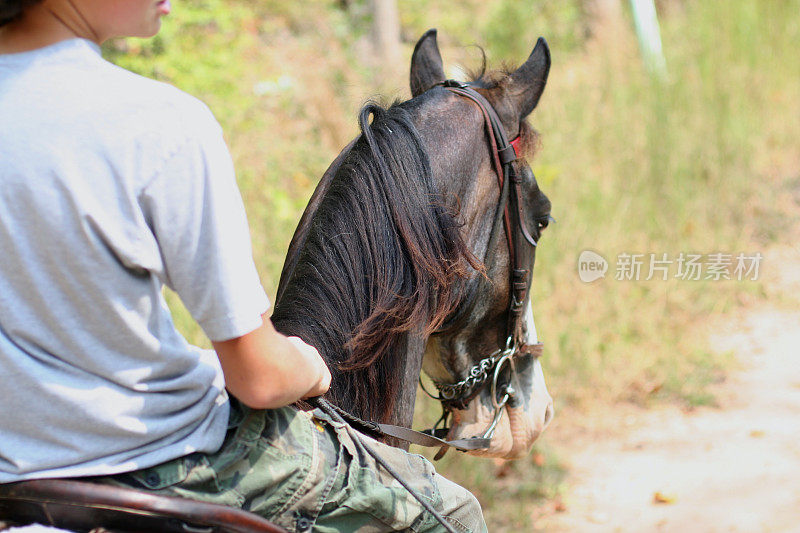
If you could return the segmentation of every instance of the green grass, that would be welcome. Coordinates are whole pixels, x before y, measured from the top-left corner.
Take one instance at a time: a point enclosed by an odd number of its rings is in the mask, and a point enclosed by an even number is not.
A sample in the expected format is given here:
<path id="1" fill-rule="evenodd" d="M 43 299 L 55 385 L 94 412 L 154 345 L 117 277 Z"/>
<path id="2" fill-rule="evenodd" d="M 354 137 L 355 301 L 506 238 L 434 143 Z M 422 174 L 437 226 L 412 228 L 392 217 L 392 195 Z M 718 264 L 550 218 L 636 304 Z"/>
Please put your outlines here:
<path id="1" fill-rule="evenodd" d="M 645 406 L 654 402 L 675 401 L 690 405 L 714 404 L 709 385 L 720 380 L 732 362 L 731 354 L 713 352 L 701 327 L 709 318 L 765 297 L 760 282 L 710 281 L 614 281 L 614 263 L 620 253 L 756 252 L 780 237 L 786 224 L 774 204 L 785 183 L 800 178 L 800 54 L 795 53 L 800 34 L 800 0 L 659 2 L 663 38 L 669 76 L 663 83 L 651 79 L 641 66 L 632 29 L 602 44 L 585 38 L 589 22 L 580 2 L 458 0 L 443 6 L 421 0 L 400 3 L 404 33 L 414 39 L 429 27 L 439 27 L 445 62 L 480 62 L 472 43 L 483 45 L 493 65 L 522 62 L 540 34 L 551 43 L 553 63 L 548 86 L 531 122 L 542 134 L 543 146 L 533 165 L 543 190 L 550 196 L 557 223 L 549 228 L 538 250 L 533 295 L 538 330 L 547 348 L 543 363 L 559 415 L 597 403 L 633 402 Z M 407 94 L 407 63 L 392 69 L 372 67 L 362 56 L 369 17 L 363 1 L 353 1 L 345 12 L 332 2 L 262 2 L 208 0 L 180 4 L 158 40 L 115 42 L 106 53 L 123 66 L 171 82 L 206 101 L 221 121 L 234 157 L 250 222 L 257 264 L 268 292 L 274 294 L 286 247 L 308 197 L 329 162 L 356 132 L 356 112 L 362 102 L 381 91 L 388 99 Z M 525 530 L 531 527 L 530 503 L 562 491 L 563 472 L 556 449 L 541 446 L 542 467 L 530 458 L 500 469 L 491 461 L 450 453 L 439 468 L 477 493 L 495 530 Z M 577 278 L 576 259 L 583 249 L 597 250 L 612 263 L 606 279 L 585 285 Z M 193 342 L 204 343 L 202 333 L 173 297 L 169 297 L 179 326 Z M 418 409 L 420 418 L 432 416 L 425 404 Z M 409 58 L 413 41 L 404 45 Z"/>

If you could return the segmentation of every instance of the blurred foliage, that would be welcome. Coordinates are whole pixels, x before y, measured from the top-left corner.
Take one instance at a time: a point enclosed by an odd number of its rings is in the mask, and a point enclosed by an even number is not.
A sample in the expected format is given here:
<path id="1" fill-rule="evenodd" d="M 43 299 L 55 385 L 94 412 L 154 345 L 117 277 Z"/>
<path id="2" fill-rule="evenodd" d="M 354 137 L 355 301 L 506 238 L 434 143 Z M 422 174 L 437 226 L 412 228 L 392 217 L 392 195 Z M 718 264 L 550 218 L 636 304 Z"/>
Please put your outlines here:
<path id="1" fill-rule="evenodd" d="M 669 76 L 663 83 L 650 79 L 641 64 L 630 22 L 604 41 L 593 37 L 592 22 L 581 0 L 405 1 L 399 4 L 406 57 L 423 31 L 436 26 L 446 65 L 481 66 L 472 44 L 483 46 L 492 65 L 522 63 L 540 34 L 551 44 L 553 63 L 546 93 L 530 120 L 543 135 L 543 146 L 533 165 L 543 190 L 550 196 L 557 223 L 549 228 L 538 251 L 533 294 L 538 329 L 547 349 L 543 364 L 559 411 L 583 409 L 600 402 L 680 401 L 690 405 L 713 403 L 708 385 L 722 378 L 731 355 L 712 352 L 702 328 L 706 318 L 764 298 L 761 284 L 729 281 L 613 281 L 613 266 L 619 253 L 754 252 L 780 236 L 785 217 L 776 199 L 788 179 L 800 180 L 800 54 L 795 53 L 800 34 L 800 0 L 658 1 Z M 369 55 L 369 12 L 366 0 L 310 1 L 195 0 L 177 3 L 159 36 L 151 40 L 116 40 L 105 47 L 106 56 L 128 69 L 174 84 L 206 102 L 220 120 L 233 154 L 250 222 L 256 261 L 268 292 L 274 293 L 289 239 L 316 182 L 337 153 L 356 133 L 356 111 L 377 90 L 391 98 L 407 96 L 407 61 L 400 65 L 376 65 Z M 520 460 L 498 480 L 498 467 L 491 461 L 451 453 L 440 465 L 441 471 L 477 492 L 495 529 L 530 530 L 529 500 L 558 494 L 562 477 L 554 442 L 536 445 L 545 461 Z M 605 280 L 588 285 L 576 278 L 577 256 L 584 248 L 601 252 L 612 265 Z M 174 296 L 169 297 L 178 325 L 193 343 L 208 342 Z M 420 401 L 419 419 L 435 417 L 431 405 Z"/>
<path id="2" fill-rule="evenodd" d="M 585 39 L 589 25 L 582 2 L 578 0 L 563 0 L 559 2 L 550 2 L 542 0 L 512 0 L 489 2 L 477 0 L 462 0 L 458 2 L 431 2 L 427 0 L 406 0 L 401 3 L 400 11 L 404 32 L 412 41 L 431 27 L 438 27 L 440 40 L 446 44 L 451 43 L 461 46 L 478 45 L 485 49 L 490 60 L 519 63 L 527 57 L 538 37 L 544 35 L 551 46 L 564 51 L 574 51 Z"/>

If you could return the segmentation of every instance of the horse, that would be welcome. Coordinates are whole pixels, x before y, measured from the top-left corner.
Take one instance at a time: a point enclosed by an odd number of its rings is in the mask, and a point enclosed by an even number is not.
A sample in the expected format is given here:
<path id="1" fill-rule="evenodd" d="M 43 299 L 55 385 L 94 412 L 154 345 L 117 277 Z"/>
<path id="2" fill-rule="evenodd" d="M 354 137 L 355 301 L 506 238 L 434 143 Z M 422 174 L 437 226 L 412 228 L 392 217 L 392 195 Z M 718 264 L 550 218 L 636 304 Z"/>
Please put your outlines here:
<path id="1" fill-rule="evenodd" d="M 550 200 L 541 192 L 527 160 L 537 148 L 538 135 L 526 121 L 542 96 L 551 63 L 547 43 L 540 37 L 528 59 L 517 70 L 486 72 L 485 56 L 482 72 L 467 84 L 446 81 L 435 28 L 418 40 L 411 59 L 410 76 L 411 99 L 385 107 L 369 102 L 358 115 L 361 134 L 340 153 L 320 180 L 292 238 L 279 283 L 272 320 L 279 332 L 300 337 L 317 348 L 331 369 L 332 383 L 326 398 L 358 418 L 411 427 L 419 375 L 423 370 L 439 388 L 446 414 L 454 420 L 447 438 L 491 437 L 490 446 L 469 453 L 494 457 L 517 458 L 527 454 L 554 414 L 552 400 L 547 391 L 536 349 L 520 350 L 526 338 L 535 335 L 527 288 L 531 285 L 536 245 L 550 218 Z M 519 157 L 509 165 L 509 186 L 504 188 L 493 129 L 513 140 Z M 521 227 L 526 238 L 514 243 L 512 223 Z M 516 193 L 516 208 L 502 209 Z"/>

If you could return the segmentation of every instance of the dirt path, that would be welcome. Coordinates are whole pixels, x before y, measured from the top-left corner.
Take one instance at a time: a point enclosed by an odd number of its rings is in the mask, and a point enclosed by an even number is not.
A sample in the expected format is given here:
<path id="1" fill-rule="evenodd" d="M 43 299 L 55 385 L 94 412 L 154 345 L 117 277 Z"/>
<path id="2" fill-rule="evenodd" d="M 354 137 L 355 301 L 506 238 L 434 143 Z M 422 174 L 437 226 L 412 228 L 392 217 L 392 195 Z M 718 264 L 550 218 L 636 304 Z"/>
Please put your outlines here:
<path id="1" fill-rule="evenodd" d="M 546 531 L 593 532 L 800 532 L 800 312 L 770 307 L 752 310 L 718 330 L 711 340 L 723 349 L 733 349 L 743 369 L 734 373 L 718 391 L 719 408 L 701 408 L 688 413 L 674 407 L 624 412 L 618 422 L 621 429 L 596 438 L 583 439 L 579 449 L 566 450 L 571 472 L 564 500 L 565 510 L 541 518 L 536 525 Z M 792 259 L 769 283 L 778 283 L 784 294 L 800 295 L 800 254 L 791 249 L 785 254 L 770 254 Z"/>

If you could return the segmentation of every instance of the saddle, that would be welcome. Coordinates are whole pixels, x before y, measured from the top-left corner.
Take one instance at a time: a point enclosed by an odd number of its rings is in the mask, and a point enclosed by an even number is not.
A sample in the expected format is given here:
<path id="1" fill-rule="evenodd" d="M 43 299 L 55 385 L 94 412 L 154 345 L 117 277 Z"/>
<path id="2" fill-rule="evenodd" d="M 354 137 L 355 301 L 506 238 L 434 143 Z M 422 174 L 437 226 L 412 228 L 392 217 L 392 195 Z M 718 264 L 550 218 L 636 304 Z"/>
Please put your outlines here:
<path id="1" fill-rule="evenodd" d="M 149 533 L 154 532 L 177 533 L 285 533 L 285 530 L 254 514 L 227 506 L 179 498 L 156 495 L 143 491 L 81 481 L 61 479 L 42 479 L 0 485 L 0 531 L 7 526 L 22 526 L 36 523 L 82 532 Z"/>

